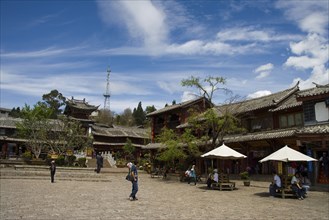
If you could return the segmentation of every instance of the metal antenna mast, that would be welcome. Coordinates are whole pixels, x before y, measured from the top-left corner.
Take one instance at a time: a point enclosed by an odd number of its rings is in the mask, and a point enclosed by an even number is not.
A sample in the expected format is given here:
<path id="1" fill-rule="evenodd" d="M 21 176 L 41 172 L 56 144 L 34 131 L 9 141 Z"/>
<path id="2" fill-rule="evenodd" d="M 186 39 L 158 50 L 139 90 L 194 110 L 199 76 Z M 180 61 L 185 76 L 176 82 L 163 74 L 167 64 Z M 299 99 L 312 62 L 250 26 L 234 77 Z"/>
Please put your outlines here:
<path id="1" fill-rule="evenodd" d="M 104 109 L 110 110 L 110 95 L 111 97 L 110 92 L 110 73 L 111 71 L 109 67 L 107 69 L 107 80 L 106 91 L 104 95 L 103 93 L 104 99 Z"/>

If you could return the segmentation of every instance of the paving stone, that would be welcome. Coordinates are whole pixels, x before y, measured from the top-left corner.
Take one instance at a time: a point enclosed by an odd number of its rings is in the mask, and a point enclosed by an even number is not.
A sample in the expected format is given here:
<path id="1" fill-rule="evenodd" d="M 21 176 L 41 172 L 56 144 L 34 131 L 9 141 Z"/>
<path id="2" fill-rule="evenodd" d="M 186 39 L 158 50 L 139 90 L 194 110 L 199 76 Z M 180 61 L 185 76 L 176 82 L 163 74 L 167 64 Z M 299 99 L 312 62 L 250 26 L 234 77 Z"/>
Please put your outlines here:
<path id="1" fill-rule="evenodd" d="M 50 183 L 50 177 L 42 176 L 35 176 L 35 178 L 26 178 L 26 176 L 19 176 L 15 179 L 8 177 L 1 176 L 0 183 L 0 220 L 15 219 L 44 220 L 63 219 L 92 220 L 125 219 L 168 219 L 172 220 L 179 219 L 293 219 L 329 219 L 329 192 L 310 191 L 307 199 L 300 201 L 294 198 L 270 198 L 268 194 L 268 182 L 253 181 L 251 187 L 244 187 L 242 181 L 236 181 L 237 190 L 229 191 L 208 190 L 205 184 L 190 185 L 182 182 L 152 178 L 148 175 L 141 172 L 139 178 L 139 184 L 138 201 L 129 201 L 128 197 L 131 191 L 131 183 L 125 180 L 125 173 L 121 172 L 114 173 L 106 172 L 99 175 L 106 181 L 88 181 L 86 177 L 80 179 L 76 177 L 66 180 L 55 177 L 55 183 Z"/>

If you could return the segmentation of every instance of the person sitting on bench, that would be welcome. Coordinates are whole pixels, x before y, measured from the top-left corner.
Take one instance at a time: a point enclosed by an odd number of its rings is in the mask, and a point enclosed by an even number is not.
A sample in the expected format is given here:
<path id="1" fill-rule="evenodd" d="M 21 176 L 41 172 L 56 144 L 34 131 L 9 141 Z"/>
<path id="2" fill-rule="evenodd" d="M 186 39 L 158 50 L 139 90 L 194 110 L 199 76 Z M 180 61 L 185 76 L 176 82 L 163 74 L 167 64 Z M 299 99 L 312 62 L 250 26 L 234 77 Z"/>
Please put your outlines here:
<path id="1" fill-rule="evenodd" d="M 305 189 L 303 189 L 300 181 L 300 175 L 297 171 L 294 176 L 292 178 L 291 182 L 291 186 L 292 190 L 296 193 L 297 197 L 299 200 L 303 200 L 305 196 Z"/>
<path id="2" fill-rule="evenodd" d="M 215 169 L 214 168 L 213 173 L 209 174 L 207 182 L 207 187 L 210 188 L 211 188 L 211 184 L 214 183 L 218 183 L 218 171 L 219 170 Z"/>
<path id="3" fill-rule="evenodd" d="M 274 197 L 277 189 L 280 188 L 281 188 L 281 180 L 279 176 L 277 175 L 276 171 L 274 171 L 272 172 L 273 176 L 273 182 L 270 184 L 269 191 L 271 197 Z"/>

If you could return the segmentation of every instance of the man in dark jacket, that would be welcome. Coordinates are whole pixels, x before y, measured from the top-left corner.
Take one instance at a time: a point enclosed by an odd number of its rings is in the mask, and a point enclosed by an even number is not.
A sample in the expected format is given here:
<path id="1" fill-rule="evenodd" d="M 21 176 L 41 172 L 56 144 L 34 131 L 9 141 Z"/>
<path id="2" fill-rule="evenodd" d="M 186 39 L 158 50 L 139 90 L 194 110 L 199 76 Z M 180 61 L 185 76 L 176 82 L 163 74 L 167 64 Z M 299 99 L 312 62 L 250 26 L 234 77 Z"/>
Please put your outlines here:
<path id="1" fill-rule="evenodd" d="M 51 162 L 50 169 L 51 179 L 51 183 L 54 183 L 54 178 L 56 171 L 56 167 L 55 160 L 52 160 Z"/>
<path id="2" fill-rule="evenodd" d="M 102 158 L 101 153 L 100 153 L 98 154 L 97 154 L 96 158 L 97 162 L 97 166 L 96 171 L 98 173 L 100 173 L 100 171 L 103 166 L 103 156 Z"/>

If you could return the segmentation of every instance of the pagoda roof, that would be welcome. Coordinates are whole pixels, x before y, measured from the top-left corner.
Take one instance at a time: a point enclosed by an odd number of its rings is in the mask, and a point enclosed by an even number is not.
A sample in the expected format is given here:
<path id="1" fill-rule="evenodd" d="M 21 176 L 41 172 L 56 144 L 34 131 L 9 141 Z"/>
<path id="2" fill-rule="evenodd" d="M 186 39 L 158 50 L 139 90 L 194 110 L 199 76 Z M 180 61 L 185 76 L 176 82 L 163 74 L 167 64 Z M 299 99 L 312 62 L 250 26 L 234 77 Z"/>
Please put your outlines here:
<path id="1" fill-rule="evenodd" d="M 83 111 L 92 112 L 97 110 L 99 106 L 91 105 L 86 102 L 85 99 L 81 100 L 75 99 L 72 97 L 71 99 L 66 101 L 67 107 L 66 105 L 65 112 L 67 112 L 67 108 L 75 109 L 78 110 Z"/>

